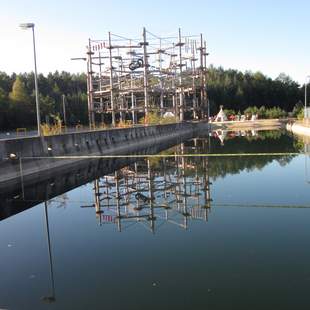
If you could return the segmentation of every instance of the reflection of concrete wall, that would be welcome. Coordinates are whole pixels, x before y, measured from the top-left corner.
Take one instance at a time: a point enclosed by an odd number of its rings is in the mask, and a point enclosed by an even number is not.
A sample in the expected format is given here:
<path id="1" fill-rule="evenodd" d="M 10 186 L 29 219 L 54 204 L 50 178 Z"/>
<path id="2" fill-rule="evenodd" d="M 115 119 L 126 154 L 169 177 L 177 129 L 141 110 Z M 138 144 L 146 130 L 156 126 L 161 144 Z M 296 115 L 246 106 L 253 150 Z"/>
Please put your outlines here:
<path id="1" fill-rule="evenodd" d="M 309 126 L 305 123 L 296 123 L 298 122 L 292 124 L 288 124 L 286 128 L 294 133 L 299 135 L 308 136 L 310 137 L 310 124 Z"/>
<path id="2" fill-rule="evenodd" d="M 61 135 L 42 137 L 34 137 L 5 140 L 0 140 L 0 188 L 7 185 L 7 181 L 13 181 L 20 178 L 20 163 L 19 158 L 22 158 L 22 167 L 24 179 L 36 173 L 73 163 L 73 159 L 50 159 L 54 156 L 87 155 L 100 155 L 123 154 L 137 150 L 152 145 L 187 136 L 191 137 L 199 125 L 191 123 L 180 123 L 178 124 L 158 125 L 152 126 L 95 131 L 78 133 L 70 133 Z M 17 159 L 12 160 L 7 158 L 11 154 L 17 154 Z M 43 159 L 33 159 L 34 157 L 47 157 Z"/>
<path id="3" fill-rule="evenodd" d="M 258 119 L 260 120 L 250 121 L 235 121 L 217 122 L 219 123 L 214 122 L 210 124 L 212 130 L 222 129 L 229 130 L 253 130 L 251 129 L 260 130 L 269 130 L 278 129 L 284 127 L 287 121 L 286 120 L 276 119 Z"/>
<path id="4" fill-rule="evenodd" d="M 81 160 L 75 164 L 68 165 L 54 169 L 49 170 L 44 173 L 40 173 L 33 175 L 22 184 L 19 179 L 17 183 L 12 183 L 2 188 L 0 192 L 0 221 L 34 206 L 42 202 L 53 198 L 82 185 L 92 181 L 97 178 L 101 177 L 132 163 L 138 160 L 135 158 L 118 158 L 116 159 L 105 159 Z M 134 154 L 151 154 L 159 152 L 173 146 L 175 143 L 171 141 L 167 143 L 163 143 L 144 148 Z"/>

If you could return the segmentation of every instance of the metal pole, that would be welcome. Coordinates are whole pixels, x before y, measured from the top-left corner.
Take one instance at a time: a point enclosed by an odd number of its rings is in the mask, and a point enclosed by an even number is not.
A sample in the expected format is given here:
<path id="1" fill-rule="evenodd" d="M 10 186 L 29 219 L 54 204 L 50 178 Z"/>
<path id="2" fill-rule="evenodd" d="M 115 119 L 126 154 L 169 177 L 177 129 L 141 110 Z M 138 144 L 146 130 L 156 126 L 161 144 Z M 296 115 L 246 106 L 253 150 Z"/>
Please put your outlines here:
<path id="1" fill-rule="evenodd" d="M 112 126 L 115 127 L 115 111 L 114 102 L 113 85 L 113 71 L 112 54 L 111 36 L 111 34 L 110 32 L 108 33 L 109 37 L 109 51 L 110 69 L 110 99 L 111 103 L 112 117 Z"/>
<path id="2" fill-rule="evenodd" d="M 159 39 L 159 67 L 160 85 L 160 113 L 162 118 L 164 114 L 164 98 L 163 85 L 162 68 L 162 51 L 161 46 L 162 48 L 161 39 Z"/>
<path id="3" fill-rule="evenodd" d="M 192 44 L 191 49 L 192 47 L 192 63 L 191 61 L 192 69 L 192 79 L 193 97 L 193 118 L 196 119 L 197 117 L 197 106 L 196 89 L 196 85 L 195 80 L 196 70 L 195 65 L 196 57 L 195 55 L 196 41 L 193 41 Z"/>
<path id="4" fill-rule="evenodd" d="M 203 53 L 203 49 L 204 51 L 203 44 L 203 38 L 201 33 L 200 38 L 200 75 L 200 95 L 201 99 L 200 106 L 200 118 L 203 118 L 203 110 L 205 98 L 204 97 L 204 67 L 203 62 L 204 64 Z"/>
<path id="5" fill-rule="evenodd" d="M 102 65 L 101 52 L 99 52 L 99 91 L 102 91 Z M 104 111 L 103 103 L 103 99 L 101 94 L 100 98 L 100 102 L 101 118 L 101 124 L 103 127 L 104 120 L 104 116 L 103 109 Z"/>
<path id="6" fill-rule="evenodd" d="M 304 113 L 304 119 L 306 119 L 306 114 L 307 100 L 307 80 L 306 78 L 305 85 L 305 101 L 304 106 L 305 104 Z"/>
<path id="7" fill-rule="evenodd" d="M 149 106 L 148 99 L 148 66 L 147 51 L 147 47 L 148 43 L 146 41 L 146 30 L 144 26 L 143 31 L 143 53 L 144 71 L 144 103 L 145 119 L 146 121 L 148 114 L 148 104 Z"/>
<path id="8" fill-rule="evenodd" d="M 206 60 L 207 56 L 206 47 L 206 41 L 204 41 L 204 72 L 204 87 L 203 85 L 204 93 L 204 100 L 205 100 L 204 104 L 207 105 L 207 121 L 209 121 L 209 110 L 208 105 L 209 105 L 207 93 L 207 84 L 206 86 L 207 80 L 207 71 Z"/>
<path id="9" fill-rule="evenodd" d="M 182 75 L 182 47 L 183 43 L 181 41 L 181 30 L 179 27 L 179 44 L 178 42 L 179 48 L 179 65 L 180 69 L 179 84 L 180 89 L 179 90 L 179 108 L 180 106 L 179 113 L 180 113 L 179 118 L 181 122 L 184 120 L 184 116 L 183 95 Z"/>
<path id="10" fill-rule="evenodd" d="M 88 53 L 87 51 L 88 59 L 88 105 L 89 121 L 89 125 L 90 129 L 94 127 L 95 123 L 94 115 L 93 102 L 93 92 L 92 73 L 93 75 L 92 66 L 92 56 L 93 52 L 91 50 L 91 41 L 89 38 Z"/>
<path id="11" fill-rule="evenodd" d="M 308 117 L 307 112 L 307 80 L 308 78 L 309 80 L 310 76 L 307 76 L 305 82 L 305 101 L 304 105 L 305 103 L 304 114 L 304 118 L 306 121 L 307 115 Z"/>
<path id="12" fill-rule="evenodd" d="M 63 93 L 62 98 L 63 113 L 64 123 L 64 125 L 67 126 L 66 117 L 66 109 L 65 100 L 65 96 Z"/>
<path id="13" fill-rule="evenodd" d="M 41 128 L 40 109 L 39 98 L 38 86 L 37 75 L 37 70 L 36 55 L 35 36 L 34 29 L 34 25 L 32 26 L 33 42 L 34 60 L 34 64 L 35 70 L 34 74 L 35 86 L 35 90 L 36 106 L 37 124 L 37 128 L 38 136 L 40 136 L 42 135 Z"/>
<path id="14" fill-rule="evenodd" d="M 133 75 L 131 72 L 130 76 L 130 80 L 131 96 L 131 101 L 132 117 L 132 121 L 133 125 L 136 124 L 136 119 L 135 102 L 135 98 L 133 90 Z M 132 63 L 133 60 L 133 54 L 132 47 L 131 49 L 132 43 L 130 39 L 130 56 L 131 54 L 130 59 Z"/>

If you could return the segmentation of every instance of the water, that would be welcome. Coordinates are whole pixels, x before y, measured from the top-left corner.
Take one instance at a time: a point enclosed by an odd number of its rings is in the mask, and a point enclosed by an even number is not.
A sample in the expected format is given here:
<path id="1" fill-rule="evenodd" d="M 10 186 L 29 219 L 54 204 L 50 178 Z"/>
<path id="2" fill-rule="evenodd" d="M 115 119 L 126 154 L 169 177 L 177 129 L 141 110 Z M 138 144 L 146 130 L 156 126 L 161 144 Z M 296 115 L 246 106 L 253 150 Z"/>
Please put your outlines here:
<path id="1" fill-rule="evenodd" d="M 114 162 L 115 172 L 110 165 L 106 174 L 99 177 L 90 167 L 98 167 L 96 162 L 65 174 L 38 181 L 24 188 L 24 201 L 20 187 L 1 195 L 0 250 L 0 308 L 7 309 L 309 309 L 310 262 L 309 235 L 310 199 L 308 171 L 309 158 L 302 155 L 231 157 L 173 157 L 172 154 L 219 153 L 301 152 L 304 147 L 300 141 L 282 132 L 271 131 L 247 136 L 227 136 L 222 146 L 218 137 L 201 137 L 170 148 L 162 153 L 171 156 L 166 158 L 150 158 L 128 163 Z M 49 198 L 44 203 L 42 196 Z"/>

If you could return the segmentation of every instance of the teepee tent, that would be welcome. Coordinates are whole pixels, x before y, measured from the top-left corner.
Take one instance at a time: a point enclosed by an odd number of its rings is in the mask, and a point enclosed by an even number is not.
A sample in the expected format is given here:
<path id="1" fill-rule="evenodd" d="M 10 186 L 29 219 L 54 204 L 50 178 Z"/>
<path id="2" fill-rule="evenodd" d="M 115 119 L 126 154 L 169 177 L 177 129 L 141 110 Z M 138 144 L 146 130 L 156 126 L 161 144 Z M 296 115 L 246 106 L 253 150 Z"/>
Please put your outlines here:
<path id="1" fill-rule="evenodd" d="M 220 122 L 227 121 L 227 118 L 225 112 L 223 110 L 223 106 L 220 106 L 220 110 L 215 119 L 215 122 Z"/>

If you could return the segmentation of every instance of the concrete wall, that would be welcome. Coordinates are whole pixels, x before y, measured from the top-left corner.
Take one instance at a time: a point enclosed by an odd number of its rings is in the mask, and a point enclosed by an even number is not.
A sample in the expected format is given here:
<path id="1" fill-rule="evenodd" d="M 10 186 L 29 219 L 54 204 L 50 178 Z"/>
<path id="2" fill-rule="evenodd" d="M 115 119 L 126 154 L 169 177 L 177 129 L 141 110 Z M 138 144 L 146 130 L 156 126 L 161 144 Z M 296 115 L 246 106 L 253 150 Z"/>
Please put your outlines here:
<path id="1" fill-rule="evenodd" d="M 284 128 L 286 123 L 287 123 L 287 120 L 277 119 L 259 119 L 261 120 L 249 121 L 234 121 L 218 122 L 214 122 L 210 123 L 210 126 L 212 130 L 222 129 L 227 130 L 250 130 L 254 129 L 257 130 L 261 129 L 270 130 L 280 128 Z"/>
<path id="2" fill-rule="evenodd" d="M 85 184 L 135 162 L 141 160 L 141 158 L 129 157 L 123 158 L 97 159 L 87 159 L 80 161 L 75 165 L 67 165 L 63 166 L 58 169 L 54 168 L 47 171 L 33 175 L 29 178 L 24 180 L 23 183 L 19 180 L 15 183 L 5 183 L 6 187 L 0 188 L 0 221 L 34 206 L 44 201 L 49 200 L 77 187 Z M 149 154 L 155 154 L 173 146 L 175 140 L 171 140 L 170 142 L 153 145 L 142 149 L 134 154 L 140 155 Z"/>
<path id="3" fill-rule="evenodd" d="M 192 137 L 198 130 L 202 130 L 204 124 L 186 123 L 177 123 L 179 124 L 156 125 L 152 126 L 95 131 L 76 133 L 71 133 L 59 135 L 42 137 L 30 137 L 5 140 L 0 140 L 0 188 L 5 186 L 6 182 L 13 181 L 21 177 L 26 178 L 34 174 L 69 164 L 75 164 L 80 159 L 54 159 L 53 156 L 88 155 L 110 155 L 125 154 L 152 145 L 173 140 Z M 10 154 L 15 154 L 18 159 L 9 159 Z M 47 158 L 41 159 L 37 159 L 42 156 Z"/>
<path id="4" fill-rule="evenodd" d="M 298 122 L 291 124 L 287 124 L 287 127 L 286 125 L 287 130 L 292 131 L 293 133 L 301 135 L 310 137 L 310 124 L 308 127 L 307 125 L 302 123 L 296 123 Z"/>

